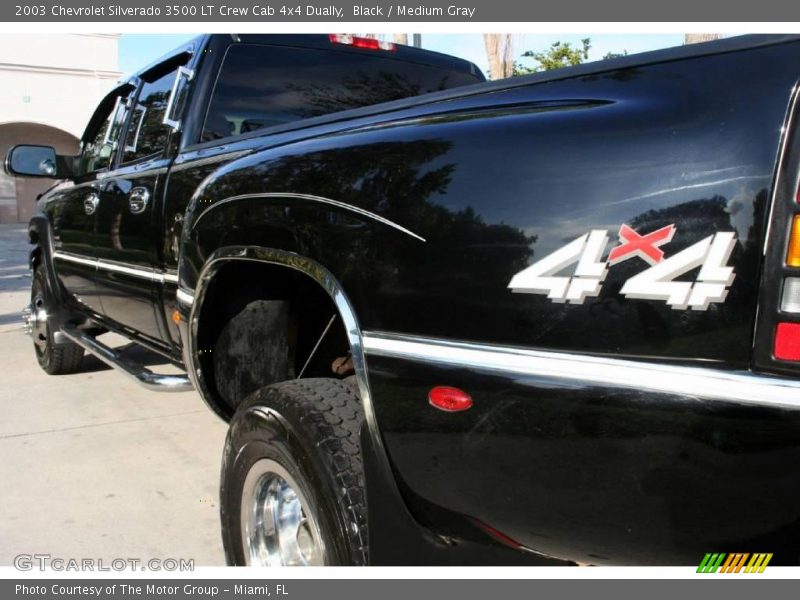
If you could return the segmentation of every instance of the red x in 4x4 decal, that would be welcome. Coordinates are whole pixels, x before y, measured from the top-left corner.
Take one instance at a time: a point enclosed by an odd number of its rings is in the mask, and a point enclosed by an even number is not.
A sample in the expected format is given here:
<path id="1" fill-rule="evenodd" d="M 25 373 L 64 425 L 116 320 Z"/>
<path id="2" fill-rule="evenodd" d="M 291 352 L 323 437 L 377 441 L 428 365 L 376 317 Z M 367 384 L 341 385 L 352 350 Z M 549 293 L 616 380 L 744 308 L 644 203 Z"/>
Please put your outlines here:
<path id="1" fill-rule="evenodd" d="M 664 252 L 658 247 L 671 241 L 675 233 L 675 225 L 673 224 L 644 235 L 641 235 L 624 223 L 620 228 L 619 234 L 620 245 L 612 249 L 608 257 L 608 263 L 612 265 L 636 256 L 640 257 L 651 265 L 659 264 L 664 256 Z"/>

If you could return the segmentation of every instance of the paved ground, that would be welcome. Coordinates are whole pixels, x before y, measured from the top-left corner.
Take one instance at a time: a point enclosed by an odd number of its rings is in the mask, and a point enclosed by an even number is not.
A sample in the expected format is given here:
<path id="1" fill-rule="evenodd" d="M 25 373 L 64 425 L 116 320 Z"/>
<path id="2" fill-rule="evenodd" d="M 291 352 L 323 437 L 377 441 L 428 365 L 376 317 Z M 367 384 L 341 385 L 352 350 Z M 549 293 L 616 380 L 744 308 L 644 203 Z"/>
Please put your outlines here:
<path id="1" fill-rule="evenodd" d="M 21 332 L 20 308 L 28 302 L 30 282 L 24 226 L 0 226 L 0 565 L 10 565 L 17 554 L 46 553 L 59 558 L 194 558 L 196 566 L 224 565 L 219 533 L 217 492 L 221 452 L 226 426 L 209 411 L 195 393 L 161 394 L 144 390 L 91 357 L 84 359 L 84 371 L 76 375 L 49 377 L 37 366 L 31 340 Z"/>

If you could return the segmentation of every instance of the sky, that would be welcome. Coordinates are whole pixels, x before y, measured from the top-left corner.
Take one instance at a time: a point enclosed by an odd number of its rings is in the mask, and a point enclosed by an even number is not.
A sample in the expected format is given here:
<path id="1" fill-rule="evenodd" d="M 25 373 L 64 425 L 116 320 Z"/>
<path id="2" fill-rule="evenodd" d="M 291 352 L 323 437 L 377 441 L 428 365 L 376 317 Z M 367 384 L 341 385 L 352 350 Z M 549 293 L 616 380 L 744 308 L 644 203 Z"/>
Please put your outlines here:
<path id="1" fill-rule="evenodd" d="M 517 57 L 527 50 L 540 51 L 545 50 L 555 41 L 569 42 L 579 46 L 582 38 L 591 38 L 590 60 L 597 60 L 610 52 L 621 53 L 625 51 L 631 54 L 679 45 L 683 44 L 683 34 L 593 34 L 589 31 L 585 34 L 521 34 L 515 36 L 515 53 Z M 119 44 L 119 70 L 126 74 L 134 72 L 156 60 L 161 56 L 194 36 L 189 34 L 174 35 L 122 34 Z M 428 49 L 453 55 L 473 62 L 486 72 L 488 66 L 482 36 L 478 34 L 422 34 L 422 47 Z M 524 65 L 527 60 L 519 59 Z"/>

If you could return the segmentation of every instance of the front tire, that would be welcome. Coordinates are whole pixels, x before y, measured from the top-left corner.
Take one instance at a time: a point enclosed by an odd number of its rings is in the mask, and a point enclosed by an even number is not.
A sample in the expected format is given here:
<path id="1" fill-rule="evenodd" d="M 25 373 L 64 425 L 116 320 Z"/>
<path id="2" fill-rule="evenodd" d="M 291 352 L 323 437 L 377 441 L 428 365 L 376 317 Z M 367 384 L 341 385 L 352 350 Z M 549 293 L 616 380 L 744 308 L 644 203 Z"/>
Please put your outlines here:
<path id="1" fill-rule="evenodd" d="M 58 308 L 55 297 L 48 285 L 44 266 L 40 264 L 36 268 L 34 272 L 31 291 L 31 303 L 29 308 L 28 325 L 33 341 L 37 360 L 41 368 L 50 375 L 70 374 L 78 371 L 81 365 L 84 352 L 83 348 L 71 342 L 55 343 L 54 334 L 58 326 L 55 317 Z"/>
<path id="2" fill-rule="evenodd" d="M 220 503 L 223 542 L 228 565 L 367 565 L 367 511 L 359 436 L 364 414 L 353 385 L 334 379 L 306 379 L 283 382 L 262 388 L 245 399 L 232 420 L 224 449 L 221 479 Z"/>

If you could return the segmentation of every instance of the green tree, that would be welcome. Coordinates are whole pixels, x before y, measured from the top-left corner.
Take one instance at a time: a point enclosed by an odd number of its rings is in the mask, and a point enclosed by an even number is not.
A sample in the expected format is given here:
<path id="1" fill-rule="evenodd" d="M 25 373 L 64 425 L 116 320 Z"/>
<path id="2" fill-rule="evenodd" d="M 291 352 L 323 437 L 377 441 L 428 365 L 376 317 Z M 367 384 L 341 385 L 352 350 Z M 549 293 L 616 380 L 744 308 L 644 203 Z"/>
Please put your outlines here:
<path id="1" fill-rule="evenodd" d="M 536 62 L 531 66 L 515 61 L 513 75 L 518 76 L 582 64 L 588 60 L 591 43 L 591 38 L 583 38 L 579 47 L 571 43 L 558 41 L 553 43 L 546 51 L 540 52 L 529 50 L 523 53 L 520 57 L 532 59 Z M 609 52 L 602 59 L 610 59 L 628 55 L 626 49 L 619 53 Z"/>
<path id="2" fill-rule="evenodd" d="M 583 38 L 580 47 L 573 46 L 571 42 L 555 42 L 544 52 L 527 51 L 520 55 L 524 58 L 532 58 L 537 63 L 530 67 L 517 62 L 514 68 L 515 76 L 551 70 L 581 64 L 587 60 L 591 44 L 590 38 Z"/>

